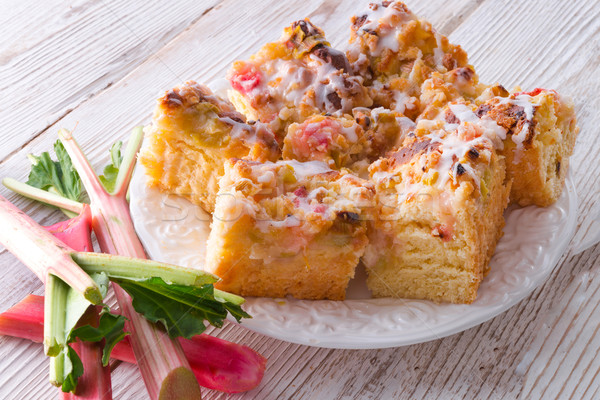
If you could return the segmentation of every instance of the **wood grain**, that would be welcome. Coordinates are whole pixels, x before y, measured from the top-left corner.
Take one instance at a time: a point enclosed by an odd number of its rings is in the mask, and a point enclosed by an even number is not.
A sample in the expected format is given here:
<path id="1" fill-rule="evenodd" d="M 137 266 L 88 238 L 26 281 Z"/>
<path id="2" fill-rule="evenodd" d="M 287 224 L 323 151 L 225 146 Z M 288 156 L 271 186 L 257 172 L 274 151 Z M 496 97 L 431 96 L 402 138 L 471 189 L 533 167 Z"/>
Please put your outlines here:
<path id="1" fill-rule="evenodd" d="M 6 33 L 0 47 L 0 93 L 11 102 L 0 108 L 0 121 L 5 129 L 0 134 L 0 175 L 25 179 L 27 168 L 26 153 L 49 150 L 59 127 L 76 128 L 75 134 L 95 166 L 107 162 L 109 143 L 124 138 L 133 126 L 147 122 L 159 92 L 190 78 L 208 82 L 222 76 L 233 59 L 247 57 L 263 43 L 278 37 L 282 28 L 294 20 L 308 16 L 323 27 L 332 43 L 342 45 L 348 32 L 348 17 L 367 3 L 312 0 L 282 3 L 273 1 L 255 3 L 234 1 L 210 2 L 169 3 L 168 9 L 161 3 L 110 3 L 113 15 L 103 2 L 68 3 L 54 0 L 50 11 L 32 2 L 14 3 L 10 16 L 0 15 L 0 33 Z M 306 347 L 272 339 L 230 324 L 212 334 L 255 348 L 270 359 L 262 385 L 250 392 L 233 396 L 205 390 L 204 399 L 432 399 L 597 398 L 600 389 L 598 324 L 600 245 L 579 254 L 566 253 L 547 282 L 515 307 L 488 322 L 450 337 L 418 345 L 378 350 L 335 350 Z M 575 98 L 581 131 L 571 166 L 580 201 L 580 225 L 588 225 L 600 191 L 600 149 L 597 142 L 600 102 L 600 6 L 596 0 L 562 1 L 441 1 L 408 1 L 408 6 L 466 49 L 483 82 L 499 81 L 509 87 L 519 84 L 525 88 L 550 87 Z M 56 390 L 47 383 L 47 364 L 40 347 L 17 339 L 0 338 L 0 398 L 23 399 L 56 399 Z M 3 310 L 31 291 L 41 290 L 36 278 L 3 250 L 0 261 L 6 277 L 0 282 L 0 306 Z M 147 397 L 136 367 L 120 364 L 112 376 L 115 399 L 143 399 Z M 52 223 L 60 216 L 15 196 L 2 189 L 2 193 L 39 221 Z"/>
<path id="2" fill-rule="evenodd" d="M 0 24 L 0 35 L 3 39 L 0 49 L 0 96 L 3 100 L 0 124 L 3 128 L 0 135 L 3 145 L 0 149 L 0 160 L 25 143 L 44 132 L 51 125 L 82 103 L 124 76 L 140 63 L 148 58 L 216 4 L 219 0 L 205 1 L 185 1 L 171 2 L 167 8 L 162 1 L 133 1 L 117 2 L 80 0 L 75 2 L 56 0 L 47 2 L 19 1 L 12 7 L 6 7 L 7 13 L 3 13 L 4 24 Z"/>

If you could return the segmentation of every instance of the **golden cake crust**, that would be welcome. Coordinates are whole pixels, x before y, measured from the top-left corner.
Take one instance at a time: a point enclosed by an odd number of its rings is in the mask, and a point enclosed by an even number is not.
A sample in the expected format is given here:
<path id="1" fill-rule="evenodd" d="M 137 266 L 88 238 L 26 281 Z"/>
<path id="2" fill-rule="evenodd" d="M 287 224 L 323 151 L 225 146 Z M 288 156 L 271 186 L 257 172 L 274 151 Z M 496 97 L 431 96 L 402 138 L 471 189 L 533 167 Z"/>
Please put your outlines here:
<path id="1" fill-rule="evenodd" d="M 507 170 L 509 178 L 513 179 L 511 201 L 523 206 L 534 205 L 544 207 L 553 204 L 561 194 L 568 168 L 569 158 L 572 154 L 578 131 L 572 100 L 561 96 L 553 90 L 537 89 L 530 92 L 517 92 L 505 97 L 495 97 L 478 106 L 477 115 L 490 117 L 507 130 L 507 136 L 501 153 L 507 158 Z"/>

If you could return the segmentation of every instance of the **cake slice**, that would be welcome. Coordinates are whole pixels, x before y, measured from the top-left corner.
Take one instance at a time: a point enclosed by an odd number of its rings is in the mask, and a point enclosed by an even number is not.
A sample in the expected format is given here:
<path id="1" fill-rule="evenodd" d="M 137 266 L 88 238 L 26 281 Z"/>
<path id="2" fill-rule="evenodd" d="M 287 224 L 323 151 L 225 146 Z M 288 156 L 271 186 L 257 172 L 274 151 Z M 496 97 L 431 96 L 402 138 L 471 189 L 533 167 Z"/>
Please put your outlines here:
<path id="1" fill-rule="evenodd" d="M 295 22 L 286 29 L 279 40 L 265 45 L 247 61 L 236 61 L 228 73 L 228 78 L 231 84 L 230 98 L 237 108 L 250 119 L 269 123 L 282 141 L 288 126 L 294 122 L 302 122 L 311 115 L 325 113 L 346 113 L 359 106 L 369 107 L 372 103 L 361 77 L 352 75 L 350 65 L 343 52 L 333 49 L 325 39 L 323 31 L 307 19 Z"/>
<path id="2" fill-rule="evenodd" d="M 537 88 L 530 92 L 517 92 L 510 95 L 494 97 L 480 105 L 475 111 L 478 118 L 489 117 L 505 129 L 507 133 L 501 153 L 506 157 L 507 177 L 512 180 L 511 201 L 523 206 L 534 205 L 545 207 L 554 203 L 561 194 L 569 163 L 579 129 L 576 124 L 573 102 L 570 98 L 561 96 L 556 91 Z"/>
<path id="3" fill-rule="evenodd" d="M 365 83 L 369 88 L 374 105 L 394 109 L 414 119 L 433 103 L 446 102 L 471 96 L 476 97 L 483 89 L 472 66 L 468 65 L 467 55 L 460 46 L 451 44 L 446 37 L 435 31 L 429 22 L 421 19 L 410 11 L 404 3 L 397 1 L 384 1 L 369 4 L 369 10 L 352 18 L 350 42 L 346 54 L 355 71 L 365 78 Z"/>
<path id="4" fill-rule="evenodd" d="M 366 222 L 372 215 L 374 204 L 374 191 L 369 183 L 349 173 L 330 170 L 326 164 L 316 161 L 307 162 L 285 161 L 260 163 L 241 160 L 229 160 L 226 165 L 213 217 L 212 228 L 207 244 L 206 269 L 222 278 L 215 286 L 220 289 L 246 296 L 283 297 L 287 295 L 302 299 L 323 299 L 344 300 L 346 288 L 367 245 Z"/>
<path id="5" fill-rule="evenodd" d="M 276 160 L 280 157 L 279 146 L 272 131 L 264 124 L 256 123 L 250 124 L 245 122 L 245 117 L 236 111 L 228 101 L 218 98 L 205 86 L 189 81 L 165 93 L 158 101 L 151 124 L 146 129 L 145 146 L 140 155 L 140 162 L 145 167 L 148 183 L 166 193 L 182 196 L 199 205 L 208 212 L 212 212 L 218 188 L 218 180 L 223 174 L 225 160 L 234 157 L 261 161 Z"/>
<path id="6" fill-rule="evenodd" d="M 570 98 L 560 96 L 556 91 L 537 88 L 530 92 L 517 92 L 510 94 L 502 87 L 491 87 L 473 103 L 460 104 L 452 103 L 446 106 L 438 117 L 447 122 L 448 126 L 455 126 L 464 121 L 481 124 L 493 128 L 490 134 L 498 137 L 497 149 L 500 154 L 506 157 L 507 180 L 512 180 L 511 201 L 522 206 L 532 205 L 547 206 L 555 202 L 561 194 L 568 168 L 569 158 L 572 153 L 578 130 L 572 102 Z"/>
<path id="7" fill-rule="evenodd" d="M 370 243 L 363 259 L 368 275 L 367 284 L 374 297 L 389 297 L 426 299 L 438 302 L 470 303 L 475 300 L 478 287 L 487 269 L 504 224 L 503 213 L 508 201 L 510 182 L 505 181 L 505 161 L 495 150 L 497 144 L 489 126 L 468 121 L 450 124 L 442 120 L 421 120 L 399 148 L 372 164 L 369 171 L 375 186 L 378 216 L 370 226 L 369 235 Z M 454 109 L 459 114 L 459 104 Z"/>
<path id="8" fill-rule="evenodd" d="M 352 115 L 345 114 L 339 117 L 324 115 L 315 115 L 310 117 L 301 124 L 295 123 L 290 126 L 284 141 L 283 152 L 283 159 L 294 159 L 300 161 L 323 161 L 332 169 L 348 168 L 360 176 L 368 176 L 368 165 L 402 140 L 406 131 L 413 127 L 414 123 L 408 118 L 397 112 L 381 108 L 372 110 L 367 108 L 355 108 Z"/>

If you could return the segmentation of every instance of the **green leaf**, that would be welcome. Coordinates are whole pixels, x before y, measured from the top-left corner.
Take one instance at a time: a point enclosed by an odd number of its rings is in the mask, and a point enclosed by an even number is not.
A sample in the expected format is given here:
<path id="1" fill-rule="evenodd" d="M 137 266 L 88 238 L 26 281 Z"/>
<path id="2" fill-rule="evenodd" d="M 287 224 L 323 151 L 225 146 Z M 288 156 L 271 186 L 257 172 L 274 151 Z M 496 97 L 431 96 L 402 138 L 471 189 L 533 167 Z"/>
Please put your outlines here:
<path id="1" fill-rule="evenodd" d="M 63 376 L 63 380 L 61 388 L 62 392 L 74 392 L 77 386 L 78 379 L 83 375 L 84 369 L 83 365 L 80 358 L 77 354 L 71 347 L 67 345 L 61 354 L 64 359 Z"/>
<path id="2" fill-rule="evenodd" d="M 232 303 L 226 302 L 228 303 L 224 303 L 224 306 L 231 315 L 235 318 L 237 322 L 240 322 L 242 318 L 251 318 L 251 316 L 244 311 L 241 307 L 242 306 L 238 305 Z"/>
<path id="3" fill-rule="evenodd" d="M 54 148 L 62 174 L 61 179 L 64 196 L 75 201 L 79 201 L 82 191 L 82 184 L 79 176 L 72 164 L 71 158 L 69 156 L 63 145 L 60 141 L 55 141 Z"/>
<path id="4" fill-rule="evenodd" d="M 104 168 L 103 175 L 99 176 L 101 182 L 105 188 L 109 193 L 113 192 L 115 187 L 116 181 L 121 164 L 123 159 L 121 153 L 122 141 L 117 141 L 119 142 L 114 143 L 110 150 L 111 158 L 111 163 Z"/>
<path id="5" fill-rule="evenodd" d="M 55 385 L 61 387 L 62 392 L 74 392 L 77 386 L 78 379 L 83 375 L 84 369 L 81 360 L 75 351 L 71 347 L 66 345 L 57 356 L 51 358 L 50 369 L 50 381 Z"/>
<path id="6" fill-rule="evenodd" d="M 160 278 L 155 277 L 141 280 L 119 279 L 113 280 L 131 295 L 133 299 L 133 305 L 136 311 L 152 322 L 159 322 L 163 324 L 171 338 L 180 337 L 190 338 L 201 333 L 206 329 L 205 321 L 216 327 L 221 327 L 228 312 L 238 320 L 251 317 L 243 311 L 240 306 L 220 299 L 216 299 L 214 295 L 214 288 L 212 284 L 208 284 L 201 286 L 189 286 L 173 284 L 169 284 Z"/>
<path id="7" fill-rule="evenodd" d="M 120 166 L 123 160 L 123 158 L 121 154 L 122 142 L 118 141 L 112 145 L 110 152 L 111 156 L 112 164 L 117 167 L 121 167 Z"/>
<path id="8" fill-rule="evenodd" d="M 79 201 L 82 193 L 82 185 L 78 174 L 72 165 L 71 160 L 61 142 L 57 141 L 54 145 L 55 151 L 58 161 L 53 161 L 48 152 L 44 152 L 39 156 L 29 155 L 32 166 L 28 179 L 27 184 L 43 190 L 56 192 L 57 194 L 75 201 Z"/>
<path id="9" fill-rule="evenodd" d="M 78 339 L 89 342 L 98 342 L 105 339 L 102 360 L 104 366 L 108 365 L 110 354 L 115 345 L 125 337 L 128 333 L 124 331 L 124 326 L 126 319 L 124 316 L 110 313 L 109 307 L 104 307 L 100 315 L 99 323 L 97 328 L 90 325 L 85 325 L 72 330 L 69 339 L 70 343 Z"/>

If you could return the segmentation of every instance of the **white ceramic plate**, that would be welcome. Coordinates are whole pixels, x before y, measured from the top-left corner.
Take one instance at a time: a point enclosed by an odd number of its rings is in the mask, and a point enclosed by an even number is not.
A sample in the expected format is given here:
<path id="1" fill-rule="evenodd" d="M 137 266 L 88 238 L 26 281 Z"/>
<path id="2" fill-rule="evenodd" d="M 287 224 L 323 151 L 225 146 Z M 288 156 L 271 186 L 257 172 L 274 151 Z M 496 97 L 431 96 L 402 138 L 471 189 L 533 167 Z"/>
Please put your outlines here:
<path id="1" fill-rule="evenodd" d="M 365 272 L 359 269 L 348 290 L 348 299 L 344 301 L 313 301 L 292 299 L 248 298 L 244 307 L 254 318 L 242 321 L 242 326 L 269 336 L 291 342 L 319 347 L 360 349 L 393 347 L 418 343 L 437 339 L 468 329 L 494 317 L 526 297 L 548 277 L 572 238 L 577 220 L 577 199 L 572 180 L 568 177 L 564 192 L 557 203 L 547 208 L 528 207 L 507 209 L 505 233 L 491 261 L 491 271 L 481 284 L 476 301 L 470 305 L 436 304 L 428 301 L 395 299 L 371 299 L 365 284 Z M 153 189 L 146 188 L 143 168 L 137 168 L 131 187 L 131 212 L 136 229 L 151 258 L 188 267 L 202 268 L 205 254 L 205 244 L 209 231 L 210 217 L 198 207 L 181 198 L 164 195 Z"/>

